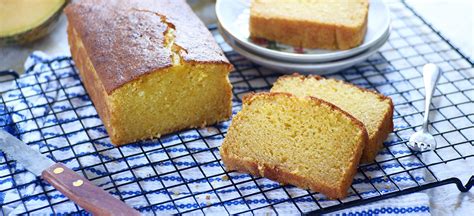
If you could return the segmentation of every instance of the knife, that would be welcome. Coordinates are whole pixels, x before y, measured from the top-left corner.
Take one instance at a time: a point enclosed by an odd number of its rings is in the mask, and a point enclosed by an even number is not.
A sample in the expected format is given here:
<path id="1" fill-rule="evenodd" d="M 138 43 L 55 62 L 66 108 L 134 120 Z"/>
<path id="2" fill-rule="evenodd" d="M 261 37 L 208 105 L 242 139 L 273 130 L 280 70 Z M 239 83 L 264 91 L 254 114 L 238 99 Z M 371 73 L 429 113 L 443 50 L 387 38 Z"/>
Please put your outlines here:
<path id="1" fill-rule="evenodd" d="M 24 166 L 29 171 L 38 176 L 40 176 L 58 190 L 81 207 L 94 215 L 140 215 L 140 213 L 105 191 L 98 187 L 88 180 L 67 167 L 63 164 L 57 163 L 26 145 L 25 143 L 5 131 L 0 129 L 0 150 Z"/>

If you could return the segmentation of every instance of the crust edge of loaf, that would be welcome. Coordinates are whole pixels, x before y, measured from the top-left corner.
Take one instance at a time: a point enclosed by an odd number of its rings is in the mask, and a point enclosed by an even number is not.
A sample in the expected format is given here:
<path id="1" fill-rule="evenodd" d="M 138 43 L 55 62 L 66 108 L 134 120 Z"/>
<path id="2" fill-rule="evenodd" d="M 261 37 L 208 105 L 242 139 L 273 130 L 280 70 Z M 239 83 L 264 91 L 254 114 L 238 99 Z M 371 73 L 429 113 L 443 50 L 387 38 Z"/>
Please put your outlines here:
<path id="1" fill-rule="evenodd" d="M 394 107 L 393 102 L 391 98 L 373 90 L 362 88 L 349 82 L 345 82 L 341 80 L 333 79 L 337 82 L 354 87 L 364 92 L 368 92 L 374 94 L 378 96 L 380 100 L 386 100 L 389 104 L 389 108 L 388 112 L 385 112 L 382 122 L 379 126 L 376 134 L 373 139 L 369 139 L 361 157 L 360 163 L 369 163 L 373 161 L 377 155 L 379 151 L 383 148 L 383 143 L 388 137 L 391 132 L 393 132 L 393 117 Z M 309 75 L 305 76 L 297 73 L 292 73 L 294 74 L 280 76 L 276 82 L 281 79 L 294 78 L 306 79 L 310 78 L 318 80 L 327 79 L 323 77 L 318 75 Z"/>
<path id="2" fill-rule="evenodd" d="M 362 133 L 361 140 L 356 146 L 356 153 L 350 162 L 351 163 L 339 188 L 333 188 L 330 186 L 312 183 L 304 177 L 293 174 L 277 167 L 267 164 L 262 164 L 263 168 L 263 173 L 258 170 L 262 169 L 256 161 L 249 161 L 239 157 L 234 157 L 227 153 L 226 149 L 221 147 L 220 149 L 221 157 L 228 171 L 235 170 L 242 172 L 249 173 L 256 176 L 265 177 L 276 181 L 294 185 L 300 187 L 323 193 L 324 194 L 331 199 L 343 198 L 347 196 L 347 191 L 349 188 L 357 171 L 357 167 L 359 163 L 363 150 L 364 144 L 368 139 L 368 135 L 366 129 L 360 121 L 348 113 L 336 106 L 324 100 L 314 97 L 307 97 L 307 99 L 319 104 L 322 103 L 329 106 L 331 109 L 340 111 L 341 113 L 345 115 L 359 128 Z M 297 97 L 289 93 L 275 92 L 262 92 L 258 93 L 252 93 L 248 94 L 243 97 L 243 103 L 249 105 L 257 95 L 284 95 L 290 97 Z M 221 146 L 225 145 L 227 138 Z M 265 175 L 265 173 L 269 173 L 269 175 Z"/>
<path id="3" fill-rule="evenodd" d="M 103 86 L 100 80 L 95 77 L 97 75 L 95 71 L 91 71 L 87 66 L 87 63 L 93 64 L 91 63 L 84 46 L 82 50 L 77 47 L 78 43 L 82 43 L 81 37 L 80 39 L 77 34 L 74 34 L 75 29 L 72 25 L 68 25 L 67 30 L 68 34 L 68 40 L 73 60 L 76 64 L 77 70 L 80 76 L 84 86 L 96 110 L 108 133 L 113 144 L 116 146 L 113 141 L 115 138 L 113 129 L 110 127 L 111 121 L 111 114 L 106 102 L 108 95 Z"/>

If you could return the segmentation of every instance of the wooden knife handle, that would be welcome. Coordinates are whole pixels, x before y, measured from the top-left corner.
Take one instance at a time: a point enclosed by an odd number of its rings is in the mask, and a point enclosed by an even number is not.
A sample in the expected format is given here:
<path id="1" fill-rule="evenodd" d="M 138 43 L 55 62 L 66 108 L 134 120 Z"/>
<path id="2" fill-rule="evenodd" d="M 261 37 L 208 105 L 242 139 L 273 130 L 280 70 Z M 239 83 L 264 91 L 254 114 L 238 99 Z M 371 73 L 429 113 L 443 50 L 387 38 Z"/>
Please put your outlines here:
<path id="1" fill-rule="evenodd" d="M 105 191 L 95 185 L 86 179 L 64 165 L 60 163 L 57 163 L 42 172 L 42 177 L 58 190 L 78 205 L 94 215 L 140 215 L 140 213 L 134 209 Z"/>

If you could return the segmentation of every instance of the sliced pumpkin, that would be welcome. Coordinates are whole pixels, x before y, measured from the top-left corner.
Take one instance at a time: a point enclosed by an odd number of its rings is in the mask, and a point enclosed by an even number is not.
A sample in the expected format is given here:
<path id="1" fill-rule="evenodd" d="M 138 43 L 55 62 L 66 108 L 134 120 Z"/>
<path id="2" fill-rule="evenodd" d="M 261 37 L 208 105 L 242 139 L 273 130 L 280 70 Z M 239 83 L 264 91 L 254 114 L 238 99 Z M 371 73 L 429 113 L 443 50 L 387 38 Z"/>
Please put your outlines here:
<path id="1" fill-rule="evenodd" d="M 51 30 L 53 25 L 58 19 L 63 9 L 67 2 L 67 0 L 0 0 L 0 45 L 9 44 L 22 44 L 30 42 L 40 38 L 45 35 Z"/>

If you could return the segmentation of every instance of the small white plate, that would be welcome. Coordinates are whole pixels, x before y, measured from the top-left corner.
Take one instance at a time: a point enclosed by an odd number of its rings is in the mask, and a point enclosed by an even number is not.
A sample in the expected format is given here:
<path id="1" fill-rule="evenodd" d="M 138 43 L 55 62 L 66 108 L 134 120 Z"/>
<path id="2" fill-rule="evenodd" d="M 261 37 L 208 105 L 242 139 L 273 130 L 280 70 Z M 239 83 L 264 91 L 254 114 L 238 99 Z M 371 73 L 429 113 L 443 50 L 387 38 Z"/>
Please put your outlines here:
<path id="1" fill-rule="evenodd" d="M 250 0 L 217 0 L 216 5 L 216 13 L 220 24 L 226 33 L 245 48 L 263 56 L 274 59 L 278 59 L 286 61 L 311 63 L 332 61 L 349 57 L 362 52 L 370 48 L 379 42 L 387 33 L 390 29 L 390 13 L 388 7 L 380 0 L 371 0 L 369 4 L 368 27 L 364 42 L 359 46 L 349 50 L 334 50 L 312 49 L 304 49 L 278 43 L 275 42 L 258 44 L 250 39 L 249 25 L 250 9 Z"/>
<path id="2" fill-rule="evenodd" d="M 223 28 L 219 28 L 222 36 L 225 41 L 237 52 L 251 61 L 268 68 L 273 69 L 279 72 L 292 74 L 290 73 L 298 72 L 306 74 L 316 74 L 320 75 L 332 73 L 348 68 L 354 65 L 364 61 L 370 56 L 377 52 L 385 43 L 389 39 L 390 34 L 388 34 L 382 38 L 379 42 L 374 45 L 369 49 L 355 56 L 341 60 L 331 62 L 321 63 L 315 63 L 311 64 L 305 63 L 298 63 L 286 62 L 279 60 L 266 58 L 260 55 L 253 53 L 237 43 L 237 42 L 229 37 L 231 36 L 221 30 Z"/>

